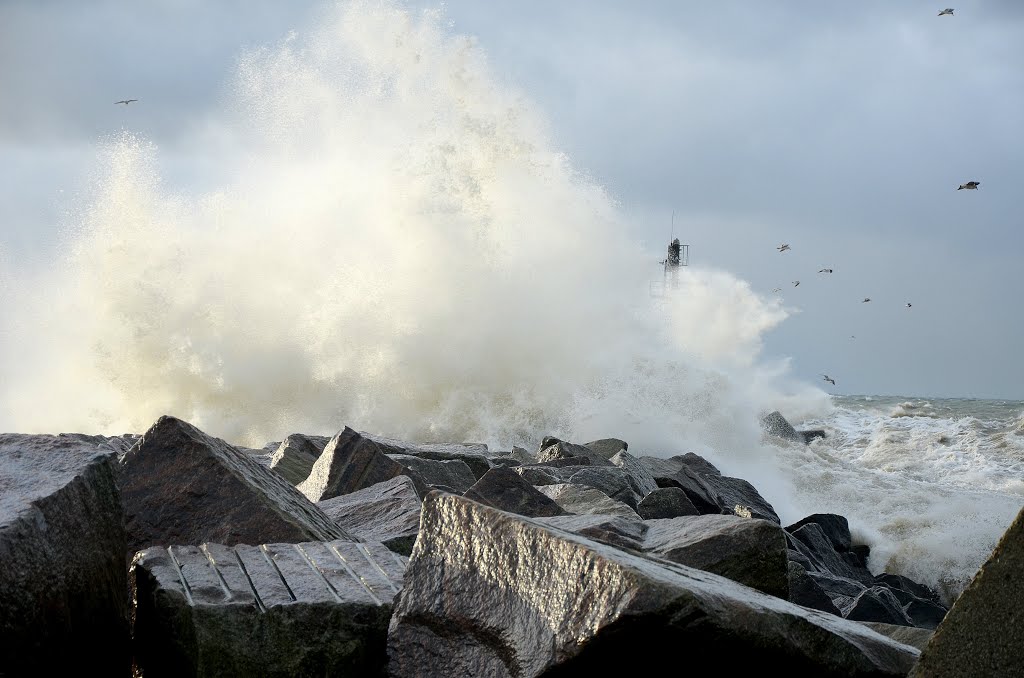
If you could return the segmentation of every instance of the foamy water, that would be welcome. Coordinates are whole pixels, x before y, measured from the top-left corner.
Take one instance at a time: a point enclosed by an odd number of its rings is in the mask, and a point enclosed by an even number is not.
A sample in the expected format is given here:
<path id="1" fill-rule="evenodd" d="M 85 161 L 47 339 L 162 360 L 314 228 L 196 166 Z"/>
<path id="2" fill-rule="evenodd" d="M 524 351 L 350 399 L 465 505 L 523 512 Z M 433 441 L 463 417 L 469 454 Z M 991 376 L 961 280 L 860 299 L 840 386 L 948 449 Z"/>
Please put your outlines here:
<path id="1" fill-rule="evenodd" d="M 0 335 L 0 430 L 23 432 L 141 433 L 163 414 L 173 414 L 231 442 L 257 447 L 295 432 L 330 435 L 344 427 L 417 442 L 473 441 L 507 449 L 516 444 L 534 448 L 544 434 L 582 441 L 611 436 L 624 438 L 636 454 L 701 453 L 728 474 L 752 481 L 788 523 L 814 512 L 842 513 L 873 550 L 872 566 L 953 591 L 971 578 L 1020 506 L 1020 487 L 971 457 L 970 447 L 930 447 L 919 442 L 959 434 L 940 425 L 887 442 L 874 435 L 866 414 L 845 414 L 818 387 L 793 380 L 786 365 L 764 361 L 760 339 L 787 317 L 783 308 L 728 272 L 691 265 L 661 298 L 649 294 L 664 251 L 650 252 L 630 238 L 629 216 L 562 153 L 527 96 L 492 75 L 484 52 L 472 39 L 450 33 L 440 12 L 409 13 L 387 2 L 355 2 L 328 9 L 320 28 L 243 56 L 220 109 L 181 142 L 197 156 L 192 189 L 174 189 L 162 179 L 162 150 L 129 132 L 97 143 L 96 174 L 50 263 L 31 274 L 2 265 L 4 334 Z M 841 434 L 807 448 L 763 441 L 758 417 L 776 408 L 793 421 L 826 421 Z"/>

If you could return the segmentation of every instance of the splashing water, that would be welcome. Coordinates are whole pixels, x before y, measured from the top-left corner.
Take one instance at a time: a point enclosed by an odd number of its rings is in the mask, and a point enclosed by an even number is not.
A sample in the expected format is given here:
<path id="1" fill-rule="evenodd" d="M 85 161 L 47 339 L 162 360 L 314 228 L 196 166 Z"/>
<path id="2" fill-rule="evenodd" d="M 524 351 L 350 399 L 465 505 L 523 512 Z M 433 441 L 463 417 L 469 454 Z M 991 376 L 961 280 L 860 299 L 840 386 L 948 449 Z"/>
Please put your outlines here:
<path id="1" fill-rule="evenodd" d="M 310 36 L 289 35 L 281 44 L 243 56 L 225 110 L 196 134 L 223 180 L 203 191 L 175 195 L 161 182 L 159 148 L 128 133 L 104 145 L 91 198 L 43 288 L 23 293 L 17 347 L 4 361 L 22 377 L 4 389 L 5 417 L 19 430 L 85 429 L 121 432 L 143 430 L 162 414 L 173 414 L 230 440 L 259 445 L 297 430 L 332 433 L 344 426 L 420 440 L 481 440 L 505 446 L 539 440 L 542 435 L 620 435 L 622 425 L 667 416 L 696 423 L 720 442 L 749 419 L 736 441 L 757 441 L 753 394 L 731 386 L 723 371 L 752 369 L 762 334 L 785 315 L 760 301 L 743 282 L 718 271 L 688 274 L 683 294 L 667 309 L 653 307 L 646 289 L 657 259 L 631 239 L 611 197 L 576 171 L 549 140 L 543 122 L 521 95 L 497 84 L 472 39 L 445 34 L 439 12 L 413 15 L 382 2 L 343 4 Z M 653 438 L 669 449 L 680 441 Z"/>
<path id="2" fill-rule="evenodd" d="M 788 523 L 814 512 L 840 512 L 883 555 L 873 567 L 903 568 L 927 584 L 969 579 L 1008 520 L 1004 511 L 967 547 L 953 538 L 962 520 L 915 519 L 915 503 L 925 494 L 908 480 L 807 448 L 763 441 L 759 414 L 778 408 L 795 422 L 829 415 L 832 401 L 818 388 L 789 380 L 787 363 L 768 364 L 760 357 L 761 337 L 786 318 L 785 310 L 728 273 L 690 266 L 663 299 L 651 299 L 648 285 L 664 252 L 648 252 L 629 236 L 628 221 L 611 198 L 557 151 L 542 118 L 524 97 L 491 76 L 485 56 L 472 39 L 448 33 L 438 12 L 411 13 L 386 2 L 352 2 L 331 8 L 317 30 L 243 56 L 224 107 L 187 141 L 207 158 L 198 189 L 174 192 L 161 179 L 160 148 L 128 132 L 102 145 L 92 189 L 52 265 L 32 275 L 7 273 L 0 352 L 0 429 L 23 432 L 139 433 L 167 413 L 232 442 L 257 447 L 295 432 L 330 435 L 345 427 L 417 442 L 475 441 L 506 449 L 515 443 L 532 448 L 547 434 L 581 442 L 607 436 L 623 438 L 637 454 L 701 453 L 727 474 L 750 480 Z M 891 514 L 862 510 L 885 505 Z"/>

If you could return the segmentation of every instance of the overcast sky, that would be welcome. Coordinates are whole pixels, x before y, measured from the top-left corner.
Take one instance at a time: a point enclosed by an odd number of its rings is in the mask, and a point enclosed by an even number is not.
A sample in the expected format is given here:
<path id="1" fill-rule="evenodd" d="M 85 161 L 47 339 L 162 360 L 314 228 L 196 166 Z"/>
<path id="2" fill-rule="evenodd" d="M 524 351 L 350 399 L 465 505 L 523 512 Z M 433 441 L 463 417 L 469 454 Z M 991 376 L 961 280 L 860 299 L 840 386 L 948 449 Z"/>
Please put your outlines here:
<path id="1" fill-rule="evenodd" d="M 672 232 L 690 246 L 691 264 L 726 269 L 769 297 L 776 287 L 795 314 L 765 338 L 766 357 L 791 357 L 793 374 L 820 383 L 823 371 L 837 380 L 833 393 L 1024 398 L 1024 362 L 1019 358 L 1024 334 L 1021 193 L 1024 182 L 1024 1 L 971 0 L 950 16 L 937 16 L 940 4 L 865 0 L 855 5 L 782 0 L 773 3 L 580 0 L 454 0 L 443 4 L 453 32 L 475 35 L 498 77 L 524 93 L 547 118 L 553 138 L 579 169 L 605 187 L 650 249 L 662 254 Z M 188 183 L 194 172 L 186 132 L 220 103 L 241 50 L 273 42 L 316 21 L 318 2 L 164 0 L 142 3 L 124 1 L 0 0 L 0 255 L 15 267 L 47 256 L 72 190 L 94 164 L 97 142 L 127 126 L 158 143 L 172 181 Z M 978 191 L 955 190 L 970 179 L 982 183 Z M 122 98 L 138 98 L 131 108 L 112 104 Z M 652 259 L 652 279 L 661 275 Z"/>

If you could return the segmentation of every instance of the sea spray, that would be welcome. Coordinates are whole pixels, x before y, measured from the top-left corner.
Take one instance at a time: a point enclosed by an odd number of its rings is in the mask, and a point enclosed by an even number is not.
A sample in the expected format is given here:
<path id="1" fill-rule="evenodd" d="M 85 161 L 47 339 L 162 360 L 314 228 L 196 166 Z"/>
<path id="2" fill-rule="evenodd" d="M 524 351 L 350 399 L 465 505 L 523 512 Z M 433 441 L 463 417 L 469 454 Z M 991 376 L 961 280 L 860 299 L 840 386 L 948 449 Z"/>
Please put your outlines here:
<path id="1" fill-rule="evenodd" d="M 656 423 L 663 412 L 669 427 L 650 443 L 666 453 L 696 446 L 710 453 L 756 444 L 758 398 L 730 380 L 727 371 L 754 371 L 761 334 L 786 316 L 727 273 L 688 272 L 665 305 L 651 303 L 648 281 L 660 272 L 654 255 L 634 241 L 613 199 L 580 174 L 550 140 L 543 121 L 519 92 L 497 82 L 473 39 L 448 33 L 438 12 L 414 14 L 384 2 L 338 4 L 308 36 L 292 32 L 279 44 L 243 55 L 220 114 L 195 130 L 191 144 L 216 160 L 217 185 L 175 192 L 160 179 L 160 148 L 129 133 L 104 143 L 91 196 L 46 284 L 25 307 L 19 346 L 36 345 L 32 368 L 4 389 L 6 426 L 22 430 L 140 431 L 167 412 L 231 440 L 256 446 L 294 431 L 330 434 L 344 425 L 417 440 L 480 440 L 499 445 L 534 444 L 544 435 L 620 435 L 629 422 Z"/>

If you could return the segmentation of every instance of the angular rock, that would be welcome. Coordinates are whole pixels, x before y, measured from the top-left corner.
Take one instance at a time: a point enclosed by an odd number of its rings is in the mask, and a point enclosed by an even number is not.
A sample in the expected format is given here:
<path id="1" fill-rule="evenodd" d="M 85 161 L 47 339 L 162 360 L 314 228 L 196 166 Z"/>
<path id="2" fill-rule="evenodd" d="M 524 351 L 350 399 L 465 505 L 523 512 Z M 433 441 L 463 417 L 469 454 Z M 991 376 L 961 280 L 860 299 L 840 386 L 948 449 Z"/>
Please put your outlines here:
<path id="1" fill-rule="evenodd" d="M 149 548 L 138 553 L 132 562 L 131 577 L 134 600 L 135 669 L 148 678 L 191 676 L 271 676 L 382 675 L 386 660 L 386 636 L 393 600 L 401 586 L 406 560 L 377 543 L 334 541 L 291 544 L 174 546 Z"/>
<path id="2" fill-rule="evenodd" d="M 683 490 L 698 511 L 702 514 L 717 514 L 723 512 L 717 499 L 702 480 L 705 476 L 699 475 L 684 465 L 676 472 L 669 475 L 653 474 L 659 487 L 677 487 Z"/>
<path id="3" fill-rule="evenodd" d="M 644 551 L 644 538 L 649 527 L 639 519 L 619 516 L 611 516 L 595 514 L 535 518 L 538 523 L 577 534 L 592 540 L 622 549 L 628 549 L 640 552 Z"/>
<path id="4" fill-rule="evenodd" d="M 645 465 L 655 478 L 672 476 L 685 468 L 697 474 L 704 474 L 721 475 L 720 471 L 713 464 L 702 457 L 693 453 L 686 453 L 682 455 L 678 455 L 667 458 L 644 456 L 636 457 L 639 461 Z"/>
<path id="5" fill-rule="evenodd" d="M 405 448 L 396 447 L 359 433 L 346 426 L 342 431 L 332 437 L 313 466 L 308 478 L 296 487 L 311 501 L 317 502 L 353 492 L 393 478 L 399 475 L 410 475 L 422 497 L 429 490 L 420 478 L 389 457 L 388 454 L 401 454 Z"/>
<path id="6" fill-rule="evenodd" d="M 625 441 L 615 438 L 605 438 L 585 443 L 584 446 L 601 457 L 609 460 L 620 451 L 627 451 L 628 445 Z"/>
<path id="7" fill-rule="evenodd" d="M 1024 676 L 1024 624 L 1020 623 L 1024 606 L 1024 588 L 1021 584 L 1021 573 L 1024 569 L 1024 508 L 1003 535 L 988 559 L 977 572 L 971 582 L 955 600 L 921 655 L 920 660 L 910 674 L 910 678 L 949 678 L 967 676 Z"/>
<path id="8" fill-rule="evenodd" d="M 346 539 L 355 540 L 280 475 L 263 466 L 222 440 L 208 435 L 188 423 L 173 417 L 163 416 L 152 426 L 122 460 L 118 481 L 125 508 L 129 554 L 152 545 L 195 544 L 210 541 L 227 544 Z"/>
<path id="9" fill-rule="evenodd" d="M 430 487 L 444 486 L 459 494 L 463 493 L 478 480 L 473 471 L 463 458 L 453 458 L 442 460 L 412 455 L 389 455 L 390 458 L 400 464 L 411 473 L 406 474 L 412 477 L 419 476 L 424 484 Z M 484 458 L 485 472 L 491 467 Z"/>
<path id="10" fill-rule="evenodd" d="M 841 552 L 849 551 L 852 547 L 852 538 L 847 518 L 837 514 L 813 514 L 785 527 L 786 531 L 791 533 L 808 523 L 815 523 L 821 528 L 822 532 L 832 545 L 835 550 Z"/>
<path id="11" fill-rule="evenodd" d="M 761 423 L 764 430 L 770 435 L 783 439 L 803 443 L 803 438 L 780 412 L 774 411 L 762 418 Z"/>
<path id="12" fill-rule="evenodd" d="M 654 490 L 658 489 L 658 485 L 654 477 L 646 467 L 628 452 L 620 451 L 609 459 L 612 463 L 627 472 L 630 484 L 636 494 L 641 500 Z"/>
<path id="13" fill-rule="evenodd" d="M 567 483 L 561 483 L 536 486 L 537 490 L 554 500 L 558 505 L 568 513 L 581 515 L 592 514 L 638 519 L 638 513 L 625 504 L 612 499 L 598 490 L 588 487 Z"/>
<path id="14" fill-rule="evenodd" d="M 468 499 L 504 511 L 532 517 L 565 515 L 567 513 L 555 501 L 540 492 L 514 471 L 502 468 L 493 468 L 462 495 Z"/>
<path id="15" fill-rule="evenodd" d="M 726 515 L 703 515 L 664 519 L 647 520 L 643 523 L 648 527 L 643 544 L 644 551 L 660 558 L 722 576 L 770 595 L 789 599 L 789 579 L 785 537 L 779 525 L 768 520 L 748 519 Z"/>
<path id="16" fill-rule="evenodd" d="M 800 564 L 792 561 L 788 562 L 789 593 L 788 600 L 795 604 L 829 613 L 838 616 L 842 616 L 841 612 L 832 601 L 829 596 L 807 572 Z"/>
<path id="17" fill-rule="evenodd" d="M 562 479 L 550 471 L 540 467 L 533 466 L 521 465 L 509 469 L 524 479 L 529 484 L 535 486 L 549 485 L 562 483 Z"/>
<path id="18" fill-rule="evenodd" d="M 855 622 L 800 607 L 716 575 L 680 565 L 660 563 L 455 496 L 432 493 L 425 498 L 421 529 L 395 607 L 388 635 L 389 676 L 420 676 L 428 665 L 436 675 L 531 677 L 541 675 L 640 675 L 678 664 L 681 656 L 713 657 L 715 672 L 724 675 L 760 675 L 766 666 L 780 666 L 793 675 L 822 677 L 905 676 L 919 654 L 915 648 L 893 641 Z"/>
<path id="19" fill-rule="evenodd" d="M 798 551 L 808 558 L 815 571 L 828 573 L 856 581 L 866 586 L 874 585 L 873 575 L 865 568 L 855 566 L 837 552 L 819 523 L 811 522 L 803 525 L 795 530 L 785 532 L 790 548 Z"/>
<path id="20" fill-rule="evenodd" d="M 743 479 L 719 475 L 702 475 L 700 479 L 723 513 L 734 514 L 742 517 L 769 520 L 776 523 L 781 523 L 779 518 L 771 504 L 764 499 L 752 484 Z"/>
<path id="21" fill-rule="evenodd" d="M 575 472 L 569 477 L 568 482 L 597 489 L 613 499 L 623 502 L 635 510 L 641 498 L 636 489 L 636 481 L 626 470 L 615 466 L 603 467 L 592 467 L 584 468 Z"/>
<path id="22" fill-rule="evenodd" d="M 882 573 L 874 577 L 874 581 L 889 588 L 899 601 L 907 615 L 916 627 L 935 629 L 944 618 L 949 609 L 941 603 L 939 595 L 931 589 L 904 576 L 887 573 Z"/>
<path id="23" fill-rule="evenodd" d="M 419 530 L 421 503 L 413 483 L 407 476 L 402 475 L 367 488 L 319 502 L 318 506 L 332 519 L 351 533 L 366 542 L 380 542 L 397 553 L 409 556 Z"/>
<path id="24" fill-rule="evenodd" d="M 585 446 L 563 441 L 550 437 L 546 437 L 537 456 L 537 461 L 542 464 L 556 460 L 577 457 L 587 458 L 587 464 L 597 466 L 611 466 L 611 462 L 600 453 Z"/>
<path id="25" fill-rule="evenodd" d="M 298 485 L 308 477 L 314 464 L 331 438 L 320 436 L 313 436 L 297 433 L 290 435 L 278 445 L 272 456 L 270 467 L 281 475 L 294 485 Z"/>
<path id="26" fill-rule="evenodd" d="M 842 610 L 845 618 L 858 621 L 865 621 L 878 622 L 904 626 L 914 626 L 912 621 L 903 610 L 900 603 L 891 590 L 883 586 L 873 586 L 866 589 L 855 599 L 849 608 Z"/>
<path id="27" fill-rule="evenodd" d="M 532 454 L 526 449 L 519 446 L 513 446 L 509 455 L 507 455 L 517 460 L 522 464 L 536 463 L 537 461 L 536 455 Z"/>
<path id="28" fill-rule="evenodd" d="M 802 437 L 805 444 L 808 444 L 814 440 L 819 438 L 824 439 L 826 436 L 826 432 L 821 429 L 816 429 L 812 430 L 800 430 L 796 432 Z"/>
<path id="29" fill-rule="evenodd" d="M 127 675 L 130 668 L 127 579 L 125 556 L 127 547 L 123 510 L 115 483 L 115 463 L 121 447 L 81 436 L 0 434 L 0 674 L 15 676 L 74 675 Z"/>
<path id="30" fill-rule="evenodd" d="M 638 503 L 637 512 L 644 520 L 700 515 L 700 513 L 689 499 L 684 491 L 677 487 L 667 487 L 665 488 L 658 488 L 651 492 Z"/>

